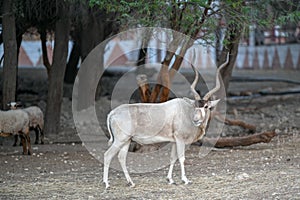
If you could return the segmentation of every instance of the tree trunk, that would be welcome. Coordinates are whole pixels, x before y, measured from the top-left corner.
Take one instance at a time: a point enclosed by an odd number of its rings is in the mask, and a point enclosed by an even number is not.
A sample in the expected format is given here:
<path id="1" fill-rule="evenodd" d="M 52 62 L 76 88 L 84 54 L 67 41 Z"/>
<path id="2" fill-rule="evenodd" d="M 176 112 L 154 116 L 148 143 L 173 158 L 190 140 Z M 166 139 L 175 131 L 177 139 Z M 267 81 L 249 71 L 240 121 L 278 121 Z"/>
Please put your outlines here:
<path id="1" fill-rule="evenodd" d="M 42 53 L 43 63 L 46 68 L 48 76 L 50 73 L 50 69 L 51 67 L 50 62 L 48 56 L 47 47 L 46 42 L 47 44 L 47 33 L 45 29 L 46 28 L 42 28 L 39 32 L 40 32 L 41 45 L 42 49 Z"/>
<path id="2" fill-rule="evenodd" d="M 103 45 L 98 45 L 94 50 L 90 52 L 89 57 L 89 58 L 84 61 L 81 66 L 81 70 L 79 70 L 74 85 L 74 89 L 73 94 L 77 94 L 72 100 L 77 102 L 75 104 L 78 106 L 73 108 L 78 112 L 85 109 L 95 105 L 95 97 L 99 80 L 99 78 L 103 72 L 103 59 L 105 44 L 101 44 Z"/>
<path id="3" fill-rule="evenodd" d="M 103 41 L 114 31 L 113 20 L 110 20 L 113 16 L 110 14 L 103 12 L 99 15 L 99 10 L 90 8 L 87 2 L 83 1 L 79 3 L 81 12 L 79 17 L 80 21 L 75 26 L 73 31 L 71 33 L 72 38 L 74 42 L 67 66 L 64 79 L 65 83 L 73 84 L 77 75 L 78 71 L 77 67 L 81 58 L 81 64 L 92 50 Z M 74 4 L 71 6 L 71 10 L 77 10 L 72 8 Z"/>
<path id="4" fill-rule="evenodd" d="M 15 17 L 13 11 L 13 0 L 8 0 L 3 2 L 3 17 L 2 21 L 3 29 L 4 54 L 3 77 L 3 85 L 2 106 L 5 110 L 7 107 L 7 103 L 15 100 L 16 97 L 17 67 L 18 56 L 17 51 L 16 28 L 15 23 Z"/>
<path id="5" fill-rule="evenodd" d="M 44 129 L 45 134 L 59 134 L 60 120 L 61 106 L 63 94 L 63 82 L 66 65 L 67 59 L 68 50 L 69 34 L 70 27 L 69 8 L 69 4 L 61 2 L 61 5 L 58 5 L 58 15 L 60 18 L 56 21 L 55 28 L 55 39 L 54 48 L 53 63 L 50 69 L 49 74 L 48 80 L 49 80 L 47 101 L 45 125 L 45 131 Z"/>
<path id="6" fill-rule="evenodd" d="M 138 75 L 144 73 L 146 68 L 145 69 L 146 60 L 148 52 L 148 47 L 151 37 L 153 33 L 152 29 L 148 30 L 144 30 L 142 34 L 141 46 L 139 50 L 138 59 L 136 65 L 137 66 L 136 73 Z"/>
<path id="7" fill-rule="evenodd" d="M 184 42 L 180 50 L 179 55 L 178 54 L 175 58 L 175 60 L 171 68 L 168 72 L 168 73 L 163 76 L 162 77 L 163 80 L 167 80 L 168 81 L 167 84 L 163 84 L 163 86 L 160 98 L 160 102 L 164 102 L 168 100 L 170 91 L 171 83 L 173 79 L 180 67 L 182 63 L 184 57 L 187 51 L 193 44 L 193 40 L 187 39 L 187 41 L 184 41 Z"/>
<path id="8" fill-rule="evenodd" d="M 168 50 L 164 59 L 162 62 L 162 65 L 157 79 L 157 83 L 153 89 L 151 93 L 150 99 L 150 103 L 155 103 L 160 93 L 161 89 L 163 85 L 166 86 L 170 84 L 169 73 L 169 72 L 168 68 L 175 53 L 180 43 L 180 38 L 176 38 L 174 39 L 173 39 L 169 46 Z M 165 94 L 166 96 L 166 92 L 165 90 Z M 168 96 L 168 93 L 167 94 Z"/>
<path id="9" fill-rule="evenodd" d="M 97 22 L 96 19 L 91 16 L 88 19 L 90 20 L 88 25 L 85 25 L 82 29 L 80 43 L 80 47 L 81 53 L 80 53 L 82 61 L 81 67 L 85 66 L 89 66 L 89 70 L 80 70 L 77 75 L 78 80 L 75 80 L 75 84 L 78 84 L 78 105 L 76 109 L 79 111 L 83 109 L 86 109 L 91 106 L 95 104 L 95 97 L 97 89 L 98 80 L 103 72 L 103 60 L 104 50 L 105 44 L 97 45 L 104 40 L 104 32 L 102 28 L 102 24 Z M 84 59 L 89 55 L 89 59 Z M 97 54 L 98 56 L 94 55 Z"/>
<path id="10" fill-rule="evenodd" d="M 87 24 L 82 24 L 80 35 L 81 36 L 80 39 L 81 39 L 80 43 L 81 57 L 82 61 L 86 58 L 91 51 L 92 50 L 101 42 L 103 41 L 105 37 L 104 36 L 103 24 L 97 20 L 97 18 L 91 14 L 85 17 L 87 17 L 86 22 L 87 20 Z"/>
<path id="11" fill-rule="evenodd" d="M 242 26 L 244 25 L 230 21 L 230 15 L 228 20 L 229 22 L 225 35 L 225 39 L 227 40 L 227 44 L 223 46 L 222 52 L 221 53 L 221 57 L 218 64 L 219 66 L 226 61 L 227 56 L 228 52 L 230 54 L 229 61 L 229 62 L 226 67 L 221 70 L 221 77 L 222 77 L 226 93 L 228 90 L 229 84 L 231 77 L 233 69 L 234 68 L 238 52 L 240 38 L 242 33 L 241 33 L 243 29 Z"/>
<path id="12" fill-rule="evenodd" d="M 64 80 L 65 83 L 73 84 L 75 80 L 77 74 L 78 68 L 77 68 L 80 58 L 80 47 L 77 42 L 78 41 L 74 41 L 73 44 L 72 51 L 71 51 L 69 60 L 67 64 Z"/>
<path id="13" fill-rule="evenodd" d="M 233 42 L 228 48 L 230 49 L 224 48 L 223 48 L 221 56 L 221 63 L 224 63 L 226 60 L 227 53 L 229 52 L 230 56 L 229 57 L 229 62 L 227 65 L 227 67 L 223 68 L 220 73 L 223 81 L 226 93 L 227 93 L 232 74 L 233 68 L 234 68 L 238 52 L 239 44 L 239 42 Z M 238 38 L 235 38 L 239 41 L 240 36 L 235 36 Z"/>

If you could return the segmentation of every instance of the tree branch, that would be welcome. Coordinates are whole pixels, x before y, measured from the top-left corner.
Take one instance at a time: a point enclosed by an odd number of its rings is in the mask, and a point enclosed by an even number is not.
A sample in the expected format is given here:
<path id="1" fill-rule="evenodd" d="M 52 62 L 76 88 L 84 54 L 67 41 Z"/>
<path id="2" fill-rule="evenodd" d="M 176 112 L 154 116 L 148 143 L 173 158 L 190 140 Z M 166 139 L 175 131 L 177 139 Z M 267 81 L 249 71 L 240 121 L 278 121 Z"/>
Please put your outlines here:
<path id="1" fill-rule="evenodd" d="M 251 124 L 245 123 L 244 121 L 238 120 L 234 120 L 226 118 L 219 113 L 215 112 L 214 116 L 217 120 L 226 124 L 227 125 L 235 126 L 239 126 L 243 128 L 248 129 L 252 132 L 255 132 L 256 130 L 256 126 L 255 126 Z"/>

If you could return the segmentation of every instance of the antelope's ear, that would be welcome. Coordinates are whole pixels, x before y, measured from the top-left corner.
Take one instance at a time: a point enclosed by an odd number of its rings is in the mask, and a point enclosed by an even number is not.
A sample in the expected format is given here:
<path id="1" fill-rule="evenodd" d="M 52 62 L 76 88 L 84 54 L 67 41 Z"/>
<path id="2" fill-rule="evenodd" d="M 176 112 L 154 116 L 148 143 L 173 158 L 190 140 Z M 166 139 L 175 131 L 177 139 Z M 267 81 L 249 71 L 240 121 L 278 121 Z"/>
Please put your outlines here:
<path id="1" fill-rule="evenodd" d="M 216 100 L 210 101 L 209 100 L 208 105 L 210 109 L 214 109 L 217 105 L 220 100 L 220 99 Z"/>

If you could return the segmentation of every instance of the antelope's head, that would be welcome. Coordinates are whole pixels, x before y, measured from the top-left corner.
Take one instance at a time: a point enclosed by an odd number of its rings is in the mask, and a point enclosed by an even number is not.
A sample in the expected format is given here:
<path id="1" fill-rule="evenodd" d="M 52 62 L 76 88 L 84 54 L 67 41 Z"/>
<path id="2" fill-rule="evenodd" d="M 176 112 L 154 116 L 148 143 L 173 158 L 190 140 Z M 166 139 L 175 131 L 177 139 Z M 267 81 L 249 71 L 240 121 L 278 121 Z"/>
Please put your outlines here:
<path id="1" fill-rule="evenodd" d="M 199 126 L 203 124 L 205 122 L 207 122 L 210 117 L 211 110 L 213 110 L 217 105 L 220 100 L 221 99 L 215 100 L 209 100 L 212 95 L 220 89 L 220 71 L 223 67 L 227 65 L 229 60 L 229 56 L 227 56 L 227 58 L 226 62 L 221 65 L 217 70 L 216 75 L 216 86 L 212 89 L 202 98 L 200 96 L 196 90 L 195 91 L 195 87 L 198 81 L 199 77 L 199 75 L 197 71 L 193 65 L 192 66 L 193 69 L 195 74 L 195 78 L 191 86 L 191 91 L 193 92 L 195 100 L 194 103 L 194 109 L 192 117 L 192 121 L 195 126 Z"/>

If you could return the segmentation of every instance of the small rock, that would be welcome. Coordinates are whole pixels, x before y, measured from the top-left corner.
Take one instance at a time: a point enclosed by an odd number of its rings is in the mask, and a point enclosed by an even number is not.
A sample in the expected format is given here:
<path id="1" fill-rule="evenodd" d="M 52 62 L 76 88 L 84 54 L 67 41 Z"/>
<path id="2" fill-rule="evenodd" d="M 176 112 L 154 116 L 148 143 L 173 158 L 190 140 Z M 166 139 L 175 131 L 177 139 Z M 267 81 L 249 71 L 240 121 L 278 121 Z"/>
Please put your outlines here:
<path id="1" fill-rule="evenodd" d="M 250 177 L 247 173 L 243 172 L 245 173 L 240 174 L 235 177 L 235 179 L 240 180 L 244 180 L 249 178 Z"/>
<path id="2" fill-rule="evenodd" d="M 250 91 L 243 91 L 239 94 L 242 96 L 251 96 L 254 94 Z"/>
<path id="3" fill-rule="evenodd" d="M 288 121 L 288 117 L 284 116 L 282 118 L 282 122 L 287 122 Z"/>
<path id="4" fill-rule="evenodd" d="M 280 103 L 278 106 L 277 104 L 277 109 L 280 110 L 282 109 L 282 105 Z"/>

